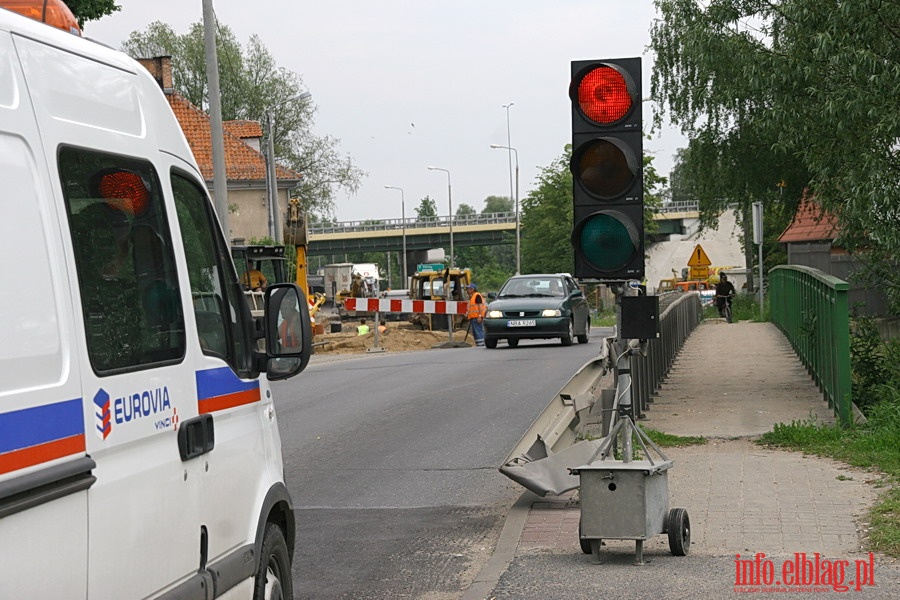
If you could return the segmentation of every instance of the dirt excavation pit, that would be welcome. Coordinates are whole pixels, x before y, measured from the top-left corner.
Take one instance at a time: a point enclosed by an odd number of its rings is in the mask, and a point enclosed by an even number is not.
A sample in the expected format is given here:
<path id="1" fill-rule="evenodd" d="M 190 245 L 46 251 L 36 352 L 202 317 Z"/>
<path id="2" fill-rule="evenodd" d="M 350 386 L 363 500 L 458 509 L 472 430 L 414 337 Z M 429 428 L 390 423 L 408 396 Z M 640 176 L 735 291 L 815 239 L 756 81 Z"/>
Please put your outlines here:
<path id="1" fill-rule="evenodd" d="M 425 350 L 450 339 L 447 330 L 428 331 L 419 329 L 409 323 L 389 322 L 385 333 L 379 335 L 379 347 L 390 352 L 400 352 Z M 365 353 L 375 346 L 375 331 L 361 336 L 357 334 L 358 322 L 346 321 L 342 323 L 342 331 L 335 333 L 321 333 L 313 337 L 314 353 L 319 354 L 344 354 Z M 475 345 L 470 332 L 466 339 L 466 330 L 454 330 L 454 341 L 465 341 L 470 344 Z M 371 320 L 368 325 L 372 327 Z"/>

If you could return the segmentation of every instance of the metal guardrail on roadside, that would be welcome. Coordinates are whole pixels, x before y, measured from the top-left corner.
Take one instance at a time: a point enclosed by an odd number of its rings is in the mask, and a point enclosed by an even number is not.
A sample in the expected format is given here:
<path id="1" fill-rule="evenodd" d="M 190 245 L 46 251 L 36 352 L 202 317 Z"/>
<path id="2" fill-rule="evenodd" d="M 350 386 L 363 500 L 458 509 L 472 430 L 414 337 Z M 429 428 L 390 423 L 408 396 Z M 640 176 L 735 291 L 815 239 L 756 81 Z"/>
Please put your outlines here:
<path id="1" fill-rule="evenodd" d="M 660 336 L 647 342 L 646 356 L 636 358 L 632 363 L 632 384 L 635 390 L 632 398 L 636 416 L 642 415 L 652 401 L 652 396 L 659 388 L 666 376 L 676 356 L 687 338 L 702 319 L 703 314 L 700 294 L 696 292 L 683 293 L 679 292 L 671 292 L 660 295 L 660 304 L 664 308 L 660 315 Z"/>
<path id="2" fill-rule="evenodd" d="M 691 332 L 703 318 L 699 292 L 674 292 L 661 297 L 660 337 L 640 344 L 643 352 L 631 354 L 630 371 L 619 371 L 618 388 L 601 389 L 601 380 L 616 364 L 621 356 L 613 356 L 613 352 L 622 352 L 622 345 L 614 338 L 605 339 L 598 355 L 579 369 L 575 374 L 551 400 L 518 442 L 500 468 L 503 474 L 539 495 L 561 494 L 578 486 L 578 477 L 569 472 L 569 467 L 583 464 L 596 454 L 602 440 L 579 440 L 589 413 L 601 414 L 604 422 L 604 434 L 612 426 L 616 410 L 615 397 L 629 388 L 634 394 L 629 400 L 637 416 L 647 407 L 650 397 L 665 377 L 676 355 Z M 622 344 L 629 345 L 637 340 L 623 340 Z M 601 404 L 598 411 L 593 405 L 599 400 Z M 631 384 L 622 383 L 626 377 L 630 378 Z"/>

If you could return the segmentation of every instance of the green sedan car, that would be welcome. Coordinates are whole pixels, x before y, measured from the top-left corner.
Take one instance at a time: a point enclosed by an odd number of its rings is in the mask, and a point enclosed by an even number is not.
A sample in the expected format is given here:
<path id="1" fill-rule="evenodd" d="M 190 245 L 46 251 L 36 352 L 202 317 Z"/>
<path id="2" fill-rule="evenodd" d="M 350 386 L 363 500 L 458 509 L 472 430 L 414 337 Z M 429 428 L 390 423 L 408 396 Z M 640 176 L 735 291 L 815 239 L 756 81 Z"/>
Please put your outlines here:
<path id="1" fill-rule="evenodd" d="M 560 338 L 563 346 L 571 345 L 576 338 L 579 343 L 588 343 L 590 328 L 590 313 L 586 299 L 573 278 L 567 274 L 538 274 L 534 275 L 516 275 L 509 279 L 490 303 L 484 321 L 486 348 L 496 348 L 499 340 L 506 340 L 510 347 L 516 347 L 521 339 L 539 339 Z"/>

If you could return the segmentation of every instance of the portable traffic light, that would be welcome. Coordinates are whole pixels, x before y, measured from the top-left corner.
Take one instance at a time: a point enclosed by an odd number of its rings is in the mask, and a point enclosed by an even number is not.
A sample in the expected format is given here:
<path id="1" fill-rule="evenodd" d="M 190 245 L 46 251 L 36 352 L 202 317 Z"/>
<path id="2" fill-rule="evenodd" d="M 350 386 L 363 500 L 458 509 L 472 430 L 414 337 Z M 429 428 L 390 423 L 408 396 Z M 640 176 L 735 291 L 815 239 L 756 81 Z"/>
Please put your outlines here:
<path id="1" fill-rule="evenodd" d="M 569 93 L 572 103 L 572 157 L 570 166 L 573 176 L 573 225 L 572 242 L 575 252 L 575 277 L 619 281 L 642 278 L 644 274 L 643 219 L 641 68 L 640 58 L 576 61 L 571 62 L 572 77 Z"/>

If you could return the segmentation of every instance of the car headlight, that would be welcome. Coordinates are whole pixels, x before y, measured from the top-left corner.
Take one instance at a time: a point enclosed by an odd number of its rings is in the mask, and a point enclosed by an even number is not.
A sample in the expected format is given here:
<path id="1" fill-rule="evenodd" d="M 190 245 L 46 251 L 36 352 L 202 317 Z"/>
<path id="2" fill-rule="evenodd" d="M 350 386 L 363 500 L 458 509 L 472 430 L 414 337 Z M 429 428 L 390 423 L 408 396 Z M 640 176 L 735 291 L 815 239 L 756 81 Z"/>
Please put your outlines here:
<path id="1" fill-rule="evenodd" d="M 562 313 L 559 309 L 544 309 L 541 314 L 542 317 L 560 317 Z"/>
<path id="2" fill-rule="evenodd" d="M 486 314 L 487 318 L 502 318 L 503 314 L 502 311 L 495 310 L 491 310 Z"/>

